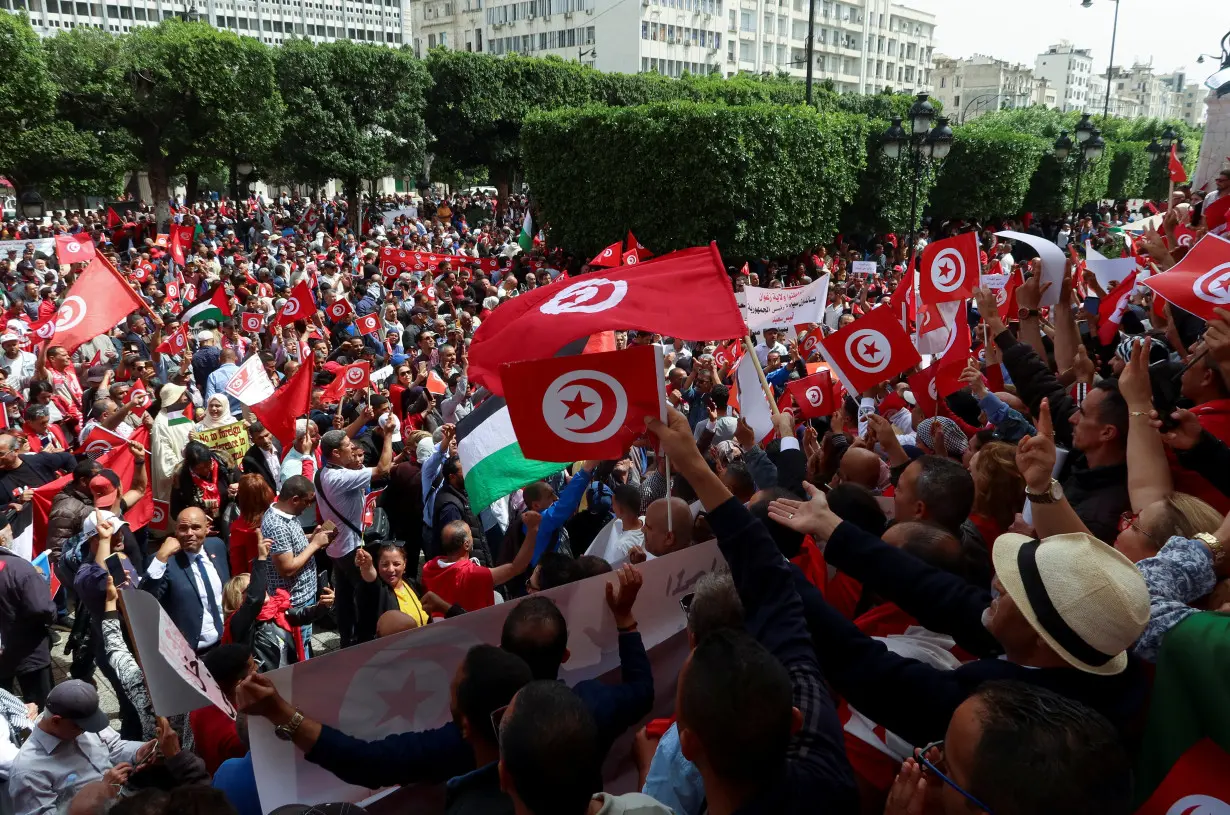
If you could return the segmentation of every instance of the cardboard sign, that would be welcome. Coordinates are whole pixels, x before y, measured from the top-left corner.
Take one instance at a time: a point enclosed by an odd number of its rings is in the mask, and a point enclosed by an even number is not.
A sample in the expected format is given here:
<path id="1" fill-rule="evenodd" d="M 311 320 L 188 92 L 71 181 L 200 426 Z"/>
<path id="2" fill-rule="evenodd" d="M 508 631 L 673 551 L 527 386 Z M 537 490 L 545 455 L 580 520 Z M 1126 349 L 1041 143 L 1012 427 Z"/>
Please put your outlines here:
<path id="1" fill-rule="evenodd" d="M 877 272 L 877 264 L 873 261 L 854 261 L 851 265 L 851 273 L 855 275 L 864 276 L 874 276 Z"/>
<path id="2" fill-rule="evenodd" d="M 745 287 L 747 321 L 748 329 L 754 331 L 772 327 L 786 329 L 800 323 L 818 323 L 822 321 L 829 284 L 829 275 L 825 274 L 812 283 L 802 287 L 776 288 Z"/>
<path id="3" fill-rule="evenodd" d="M 236 421 L 220 427 L 200 430 L 195 431 L 196 439 L 214 450 L 227 453 L 235 464 L 239 463 L 251 445 L 246 427 L 243 422 Z"/>

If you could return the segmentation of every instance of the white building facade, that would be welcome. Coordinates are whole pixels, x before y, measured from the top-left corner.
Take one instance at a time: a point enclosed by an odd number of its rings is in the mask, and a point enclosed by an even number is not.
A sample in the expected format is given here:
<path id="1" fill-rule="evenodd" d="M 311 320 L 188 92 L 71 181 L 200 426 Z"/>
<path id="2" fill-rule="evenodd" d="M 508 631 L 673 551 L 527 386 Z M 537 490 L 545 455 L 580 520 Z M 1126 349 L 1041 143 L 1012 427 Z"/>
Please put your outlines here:
<path id="1" fill-rule="evenodd" d="M 1041 105 L 1055 106 L 1055 93 L 1047 81 L 1036 77 L 1030 67 L 976 54 L 970 58 L 956 59 L 937 54 L 932 77 L 932 95 L 943 103 L 943 108 L 955 123 L 964 123 L 991 111 Z"/>
<path id="2" fill-rule="evenodd" d="M 1065 40 L 1050 47 L 1035 58 L 1034 75 L 1047 81 L 1055 90 L 1057 107 L 1065 112 L 1082 110 L 1089 106 L 1089 86 L 1093 73 L 1093 62 L 1089 49 L 1080 49 Z"/>
<path id="3" fill-rule="evenodd" d="M 419 55 L 436 46 L 497 54 L 556 55 L 610 72 L 655 72 L 674 77 L 684 74 L 785 73 L 798 78 L 805 76 L 809 2 L 815 4 L 814 75 L 817 83 L 830 79 L 839 91 L 872 93 L 889 86 L 896 90 L 930 90 L 935 17 L 886 0 L 863 0 L 859 3 L 824 0 L 525 0 L 410 0 L 415 50 Z"/>
<path id="4" fill-rule="evenodd" d="M 294 36 L 322 42 L 344 39 L 396 47 L 410 41 L 410 16 L 404 4 L 409 0 L 198 0 L 109 0 L 81 2 L 74 0 L 0 0 L 0 10 L 26 11 L 36 32 L 43 36 L 51 36 L 62 30 L 80 27 L 91 27 L 117 34 L 125 33 L 136 27 L 153 26 L 165 19 L 198 17 L 221 29 L 256 38 L 270 45 L 277 45 Z"/>

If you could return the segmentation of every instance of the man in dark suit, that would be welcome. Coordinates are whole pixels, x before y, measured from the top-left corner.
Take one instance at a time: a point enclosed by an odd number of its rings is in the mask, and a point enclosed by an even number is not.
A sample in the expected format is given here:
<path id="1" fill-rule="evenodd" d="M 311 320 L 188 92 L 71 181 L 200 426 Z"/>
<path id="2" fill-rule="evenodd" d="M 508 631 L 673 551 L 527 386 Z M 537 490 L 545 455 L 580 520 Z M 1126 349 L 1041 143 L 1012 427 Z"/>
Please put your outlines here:
<path id="1" fill-rule="evenodd" d="M 275 495 L 279 493 L 281 484 L 281 463 L 282 453 L 281 446 L 269 430 L 258 421 L 253 421 L 249 426 L 248 431 L 252 445 L 245 454 L 242 463 L 242 469 L 245 474 L 255 473 L 261 475 Z"/>
<path id="2" fill-rule="evenodd" d="M 209 519 L 198 507 L 187 507 L 179 513 L 174 536 L 166 539 L 146 568 L 146 575 L 139 587 L 155 596 L 188 642 L 200 655 L 218 645 L 223 628 L 222 589 L 230 578 L 226 547 L 219 538 L 207 538 Z"/>

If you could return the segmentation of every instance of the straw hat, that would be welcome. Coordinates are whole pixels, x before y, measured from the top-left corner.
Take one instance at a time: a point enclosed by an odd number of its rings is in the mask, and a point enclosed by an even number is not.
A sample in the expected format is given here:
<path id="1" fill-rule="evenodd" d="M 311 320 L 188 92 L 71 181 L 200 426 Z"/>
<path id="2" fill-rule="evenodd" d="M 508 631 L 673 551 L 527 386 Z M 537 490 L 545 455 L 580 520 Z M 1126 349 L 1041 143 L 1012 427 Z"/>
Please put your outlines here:
<path id="1" fill-rule="evenodd" d="M 1150 598 L 1146 583 L 1134 564 L 1120 552 L 1090 535 L 1082 533 L 1055 535 L 1042 540 L 1008 532 L 996 538 L 993 549 L 993 560 L 997 577 L 1034 630 L 1069 664 L 1085 672 L 1109 676 L 1123 672 L 1128 662 L 1127 651 L 1141 635 L 1150 617 Z"/>

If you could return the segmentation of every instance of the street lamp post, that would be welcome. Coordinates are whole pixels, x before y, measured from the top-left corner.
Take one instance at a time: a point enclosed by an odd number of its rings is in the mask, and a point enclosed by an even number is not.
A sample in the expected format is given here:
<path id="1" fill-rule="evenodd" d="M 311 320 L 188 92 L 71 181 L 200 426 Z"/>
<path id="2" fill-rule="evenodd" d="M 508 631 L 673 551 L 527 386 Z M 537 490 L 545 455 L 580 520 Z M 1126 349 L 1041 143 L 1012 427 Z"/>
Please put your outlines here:
<path id="1" fill-rule="evenodd" d="M 1080 184 L 1083 172 L 1100 159 L 1104 152 L 1105 143 L 1098 129 L 1089 126 L 1082 131 L 1082 127 L 1088 125 L 1088 114 L 1083 114 L 1082 119 L 1076 128 L 1077 142 L 1073 144 L 1066 131 L 1061 131 L 1061 135 L 1053 145 L 1053 154 L 1061 162 L 1065 161 L 1076 147 L 1076 176 L 1073 203 L 1073 212 L 1079 215 Z"/>
<path id="2" fill-rule="evenodd" d="M 1106 77 L 1106 91 L 1104 103 L 1103 126 L 1104 128 L 1108 119 L 1109 111 L 1109 101 L 1112 82 L 1113 63 L 1117 34 L 1117 25 L 1120 0 L 1114 0 L 1115 5 L 1115 9 L 1112 28 L 1112 37 Z M 1092 0 L 1082 0 L 1081 7 L 1088 8 L 1092 6 Z"/>
<path id="3" fill-rule="evenodd" d="M 945 159 L 951 149 L 953 134 L 947 117 L 938 117 L 934 128 L 930 127 L 935 113 L 926 92 L 919 92 L 909 111 L 910 127 L 908 132 L 903 128 L 901 117 L 894 117 L 891 126 L 881 135 L 881 148 L 883 155 L 894 160 L 900 160 L 905 152 L 912 165 L 911 211 L 909 228 L 910 250 L 908 267 L 912 273 L 915 259 L 917 212 L 918 198 L 924 164 Z"/>

